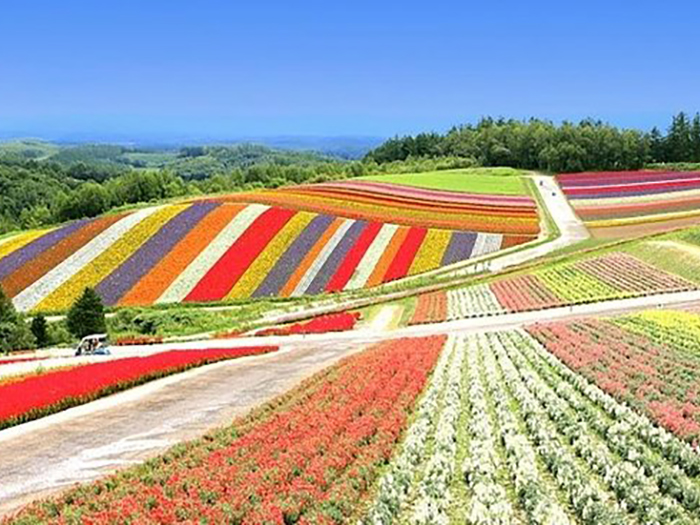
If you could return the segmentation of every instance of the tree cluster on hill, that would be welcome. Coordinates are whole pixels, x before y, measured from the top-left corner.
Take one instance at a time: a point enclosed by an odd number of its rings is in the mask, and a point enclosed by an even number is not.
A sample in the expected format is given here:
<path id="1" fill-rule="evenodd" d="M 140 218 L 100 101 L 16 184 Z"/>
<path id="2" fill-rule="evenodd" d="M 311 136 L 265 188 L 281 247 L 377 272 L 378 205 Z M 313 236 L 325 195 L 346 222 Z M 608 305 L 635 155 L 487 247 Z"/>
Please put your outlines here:
<path id="1" fill-rule="evenodd" d="M 647 163 L 682 162 L 700 162 L 700 114 L 691 120 L 685 113 L 675 116 L 666 136 L 656 128 L 648 133 L 630 129 L 621 129 L 599 121 L 588 119 L 575 124 L 567 122 L 558 125 L 548 121 L 534 119 L 527 121 L 485 118 L 476 124 L 456 127 L 445 134 L 427 133 L 390 139 L 367 155 L 366 159 L 382 164 L 416 158 L 432 158 L 449 157 L 466 158 L 481 166 L 500 166 L 557 172 L 640 169 Z"/>

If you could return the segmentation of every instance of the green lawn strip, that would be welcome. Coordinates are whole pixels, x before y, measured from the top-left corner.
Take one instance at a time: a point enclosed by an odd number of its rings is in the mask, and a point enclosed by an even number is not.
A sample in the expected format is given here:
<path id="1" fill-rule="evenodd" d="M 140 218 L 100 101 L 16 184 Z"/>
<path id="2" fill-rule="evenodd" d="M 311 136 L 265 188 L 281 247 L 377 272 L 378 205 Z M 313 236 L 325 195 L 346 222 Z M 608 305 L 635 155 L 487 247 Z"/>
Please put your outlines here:
<path id="1" fill-rule="evenodd" d="M 650 242 L 640 242 L 625 247 L 621 250 L 642 260 L 660 269 L 670 273 L 678 275 L 696 284 L 700 284 L 700 258 L 696 257 L 692 254 L 684 251 L 680 248 L 676 249 L 665 246 L 655 245 Z"/>
<path id="2" fill-rule="evenodd" d="M 390 183 L 428 189 L 442 190 L 470 193 L 502 195 L 527 195 L 527 189 L 524 183 L 523 171 L 510 168 L 469 168 L 465 169 L 443 170 L 419 173 L 414 173 L 379 175 L 360 177 L 353 180 L 360 180 Z"/>

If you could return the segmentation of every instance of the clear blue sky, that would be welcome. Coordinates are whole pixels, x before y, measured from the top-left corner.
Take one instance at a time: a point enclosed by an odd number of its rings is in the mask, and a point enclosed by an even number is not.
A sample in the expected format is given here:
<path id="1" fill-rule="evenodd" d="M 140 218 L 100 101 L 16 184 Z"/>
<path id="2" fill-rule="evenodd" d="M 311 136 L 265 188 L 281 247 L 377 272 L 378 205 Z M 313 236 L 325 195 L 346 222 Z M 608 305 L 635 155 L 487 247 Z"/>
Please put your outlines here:
<path id="1" fill-rule="evenodd" d="M 384 136 L 432 129 L 439 130 L 483 115 L 577 119 L 589 115 L 623 125 L 640 126 L 665 125 L 671 112 L 700 110 L 700 4 L 697 0 L 473 1 L 254 1 L 59 0 L 45 1 L 3 0 L 0 4 L 0 133 L 58 136 L 76 132 L 228 138 L 250 135 L 306 134 L 327 135 L 356 134 Z"/>

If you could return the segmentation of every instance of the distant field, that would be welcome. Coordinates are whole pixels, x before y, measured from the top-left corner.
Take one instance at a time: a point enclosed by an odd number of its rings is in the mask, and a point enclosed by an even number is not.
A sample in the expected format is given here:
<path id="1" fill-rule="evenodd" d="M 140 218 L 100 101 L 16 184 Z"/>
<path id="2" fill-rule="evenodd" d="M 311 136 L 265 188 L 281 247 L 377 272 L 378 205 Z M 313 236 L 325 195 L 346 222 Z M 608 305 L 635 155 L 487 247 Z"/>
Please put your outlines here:
<path id="1" fill-rule="evenodd" d="M 576 212 L 597 237 L 624 237 L 653 232 L 690 224 L 700 216 L 700 172 L 656 171 L 640 171 L 636 172 L 586 173 L 558 175 L 558 180 Z"/>
<path id="2" fill-rule="evenodd" d="M 420 173 L 394 174 L 361 177 L 357 180 L 371 181 L 405 185 L 423 188 L 471 193 L 478 193 L 502 195 L 527 195 L 528 191 L 522 177 L 523 171 L 510 168 L 470 168 L 468 169 L 444 170 Z"/>

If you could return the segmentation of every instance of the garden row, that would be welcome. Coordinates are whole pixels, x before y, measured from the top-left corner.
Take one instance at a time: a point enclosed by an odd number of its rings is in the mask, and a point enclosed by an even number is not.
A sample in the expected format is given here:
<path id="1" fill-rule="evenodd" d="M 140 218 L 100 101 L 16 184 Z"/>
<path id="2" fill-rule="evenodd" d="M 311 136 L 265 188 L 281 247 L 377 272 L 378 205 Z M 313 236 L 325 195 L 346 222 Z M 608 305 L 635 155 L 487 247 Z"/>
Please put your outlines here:
<path id="1" fill-rule="evenodd" d="M 700 172 L 680 172 L 643 171 L 637 172 L 587 173 L 558 175 L 558 181 L 579 216 L 592 228 L 604 228 L 661 221 L 668 219 L 685 218 L 697 215 L 700 209 Z"/>
<path id="2" fill-rule="evenodd" d="M 376 494 L 362 523 L 366 525 L 400 523 L 419 525 L 527 523 L 557 525 L 580 523 L 595 525 L 633 523 L 697 523 L 700 518 L 700 456 L 687 444 L 659 428 L 576 374 L 523 331 L 450 337 L 400 448 L 379 482 Z"/>
<path id="3" fill-rule="evenodd" d="M 350 522 L 357 516 L 406 427 L 414 402 L 423 389 L 444 345 L 444 336 L 381 343 L 349 358 L 309 379 L 296 389 L 224 428 L 200 440 L 176 446 L 167 453 L 140 466 L 124 470 L 103 480 L 70 490 L 58 498 L 33 504 L 6 523 L 63 523 L 67 521 L 96 524 L 105 523 L 189 523 L 290 524 L 294 523 L 317 524 Z"/>
<path id="4" fill-rule="evenodd" d="M 29 232 L 7 239 L 0 244 L 0 285 L 20 311 L 55 311 L 67 309 L 87 287 L 94 287 L 106 304 L 122 306 L 182 302 L 206 302 L 254 297 L 288 297 L 369 287 L 495 252 L 533 239 L 531 235 L 512 234 L 495 210 L 492 223 L 502 233 L 445 229 L 377 221 L 372 217 L 350 218 L 339 210 L 307 211 L 258 203 L 253 204 L 216 201 L 199 201 L 194 203 L 151 207 L 124 214 L 80 221 L 49 231 Z M 411 212 L 388 206 L 383 207 L 396 222 Z M 519 213 L 505 205 L 496 207 L 507 215 Z"/>
<path id="5" fill-rule="evenodd" d="M 211 363 L 247 356 L 266 354 L 277 350 L 277 347 L 253 347 L 194 350 L 173 350 L 142 357 L 121 358 L 99 363 L 85 364 L 42 370 L 26 375 L 1 377 L 0 388 L 0 429 L 35 419 L 166 376 Z"/>
<path id="6" fill-rule="evenodd" d="M 694 313 L 671 311 L 652 311 L 644 313 L 606 320 L 587 319 L 573 322 L 537 325 L 529 329 L 530 333 L 570 367 L 596 383 L 605 391 L 649 416 L 660 425 L 682 438 L 696 442 L 700 436 L 700 316 Z"/>
<path id="7" fill-rule="evenodd" d="M 414 316 L 409 323 L 414 324 L 535 310 L 660 293 L 676 292 L 694 289 L 695 285 L 677 276 L 666 273 L 628 254 L 622 253 L 612 253 L 607 255 L 571 262 L 558 263 L 517 276 L 503 278 L 487 284 L 481 284 L 419 296 Z M 445 295 L 447 300 L 437 299 L 436 295 Z"/>

